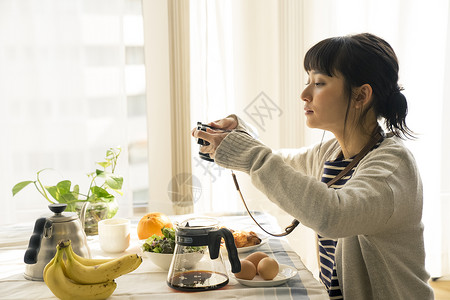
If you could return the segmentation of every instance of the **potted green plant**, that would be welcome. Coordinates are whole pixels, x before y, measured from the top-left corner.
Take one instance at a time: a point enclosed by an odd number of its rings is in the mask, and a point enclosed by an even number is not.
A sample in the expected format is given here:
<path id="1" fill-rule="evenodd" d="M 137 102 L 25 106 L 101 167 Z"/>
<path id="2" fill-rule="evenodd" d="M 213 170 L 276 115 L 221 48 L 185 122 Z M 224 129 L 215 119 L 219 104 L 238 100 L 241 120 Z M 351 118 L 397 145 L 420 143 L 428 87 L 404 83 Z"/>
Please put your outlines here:
<path id="1" fill-rule="evenodd" d="M 121 151 L 121 147 L 115 147 L 107 150 L 105 160 L 95 163 L 101 167 L 86 175 L 90 178 L 90 184 L 87 193 L 81 193 L 78 184 L 72 185 L 71 180 L 63 180 L 52 186 L 47 186 L 43 184 L 40 178 L 41 173 L 51 169 L 44 169 L 37 172 L 36 176 L 36 180 L 23 181 L 18 183 L 13 187 L 12 192 L 13 196 L 32 183 L 39 193 L 50 203 L 64 203 L 68 205 L 65 211 L 76 212 L 81 216 L 81 210 L 85 208 L 85 217 L 84 224 L 86 235 L 94 235 L 98 234 L 97 222 L 103 219 L 111 218 L 117 213 L 118 207 L 115 195 L 112 192 L 122 195 L 123 177 L 116 175 L 115 170 L 117 165 L 117 161 Z"/>

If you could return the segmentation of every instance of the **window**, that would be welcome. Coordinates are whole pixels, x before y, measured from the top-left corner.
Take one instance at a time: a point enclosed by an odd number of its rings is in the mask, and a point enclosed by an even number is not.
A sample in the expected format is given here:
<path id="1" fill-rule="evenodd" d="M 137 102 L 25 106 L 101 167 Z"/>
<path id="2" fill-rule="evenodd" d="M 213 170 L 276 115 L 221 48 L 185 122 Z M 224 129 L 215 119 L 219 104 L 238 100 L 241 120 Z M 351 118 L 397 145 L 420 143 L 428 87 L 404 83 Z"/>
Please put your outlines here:
<path id="1" fill-rule="evenodd" d="M 119 145 L 123 148 L 117 172 L 124 176 L 124 184 L 128 194 L 118 198 L 120 207 L 119 214 L 132 215 L 132 206 L 138 207 L 147 201 L 147 143 L 143 25 L 141 0 L 91 1 L 10 1 L 0 2 L 0 92 L 1 104 L 0 132 L 3 140 L 1 150 L 0 196 L 3 208 L 0 214 L 1 224 L 33 220 L 41 214 L 48 212 L 45 201 L 31 185 L 13 198 L 10 191 L 14 184 L 23 180 L 34 180 L 37 171 L 46 168 L 56 169 L 42 175 L 43 181 L 53 184 L 64 178 L 80 184 L 80 189 L 88 188 L 87 173 L 95 170 L 95 162 L 102 160 L 108 148 Z"/>

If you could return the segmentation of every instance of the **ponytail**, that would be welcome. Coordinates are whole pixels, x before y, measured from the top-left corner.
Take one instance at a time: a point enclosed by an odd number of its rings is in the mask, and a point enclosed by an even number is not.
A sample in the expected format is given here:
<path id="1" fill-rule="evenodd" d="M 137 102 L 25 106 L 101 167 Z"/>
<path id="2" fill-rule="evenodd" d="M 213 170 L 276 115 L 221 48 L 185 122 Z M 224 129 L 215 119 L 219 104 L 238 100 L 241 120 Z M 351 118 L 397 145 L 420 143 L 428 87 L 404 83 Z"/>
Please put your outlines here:
<path id="1" fill-rule="evenodd" d="M 407 100 L 404 94 L 402 93 L 403 89 L 402 87 L 396 86 L 389 94 L 384 97 L 376 97 L 378 98 L 375 105 L 375 109 L 377 112 L 377 114 L 385 119 L 385 124 L 386 128 L 396 136 L 403 139 L 414 139 L 415 137 L 413 132 L 409 128 L 406 124 L 405 120 L 408 112 Z"/>

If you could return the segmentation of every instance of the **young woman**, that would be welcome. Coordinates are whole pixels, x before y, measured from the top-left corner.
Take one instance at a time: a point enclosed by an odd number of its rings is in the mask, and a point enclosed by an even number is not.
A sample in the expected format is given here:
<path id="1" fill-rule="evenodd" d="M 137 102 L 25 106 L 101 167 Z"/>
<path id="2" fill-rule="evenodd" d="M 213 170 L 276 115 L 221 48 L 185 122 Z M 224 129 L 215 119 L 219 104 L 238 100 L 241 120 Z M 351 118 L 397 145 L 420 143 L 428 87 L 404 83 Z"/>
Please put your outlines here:
<path id="1" fill-rule="evenodd" d="M 320 263 L 320 278 L 332 299 L 433 299 L 433 292 L 427 283 L 429 276 L 424 267 L 425 255 L 423 238 L 422 211 L 423 196 L 421 179 L 413 156 L 403 144 L 400 138 L 412 138 L 412 133 L 406 125 L 407 102 L 398 85 L 398 63 L 396 55 L 388 43 L 379 37 L 367 33 L 323 40 L 308 50 L 304 60 L 304 66 L 308 76 L 306 87 L 301 95 L 308 127 L 331 131 L 336 138 L 293 153 L 275 152 L 246 133 L 245 123 L 234 115 L 208 124 L 218 129 L 209 129 L 205 132 L 193 129 L 193 136 L 208 141 L 210 145 L 201 147 L 199 151 L 209 154 L 219 166 L 248 173 L 251 177 L 252 183 L 272 201 L 304 224 L 317 232 Z M 358 163 L 336 182 L 329 182 L 353 161 Z M 383 132 L 377 121 L 384 121 L 388 134 Z"/>

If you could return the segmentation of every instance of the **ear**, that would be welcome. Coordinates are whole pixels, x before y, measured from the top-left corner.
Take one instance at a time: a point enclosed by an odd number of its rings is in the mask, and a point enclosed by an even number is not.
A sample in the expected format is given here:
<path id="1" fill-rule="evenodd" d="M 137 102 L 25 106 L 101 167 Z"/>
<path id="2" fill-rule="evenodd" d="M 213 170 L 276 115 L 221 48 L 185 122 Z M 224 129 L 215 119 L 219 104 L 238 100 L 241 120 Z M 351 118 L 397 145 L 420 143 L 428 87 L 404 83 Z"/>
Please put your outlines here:
<path id="1" fill-rule="evenodd" d="M 373 93 L 371 85 L 367 84 L 365 84 L 356 89 L 355 94 L 355 108 L 362 108 L 368 104 L 371 100 L 372 98 L 372 93 Z"/>

